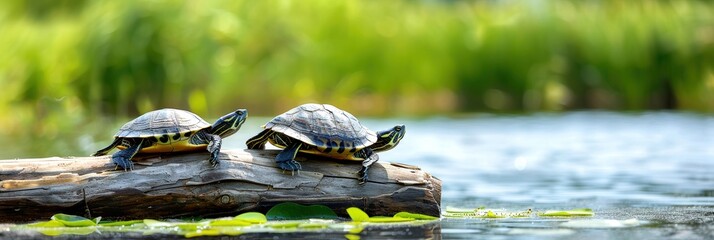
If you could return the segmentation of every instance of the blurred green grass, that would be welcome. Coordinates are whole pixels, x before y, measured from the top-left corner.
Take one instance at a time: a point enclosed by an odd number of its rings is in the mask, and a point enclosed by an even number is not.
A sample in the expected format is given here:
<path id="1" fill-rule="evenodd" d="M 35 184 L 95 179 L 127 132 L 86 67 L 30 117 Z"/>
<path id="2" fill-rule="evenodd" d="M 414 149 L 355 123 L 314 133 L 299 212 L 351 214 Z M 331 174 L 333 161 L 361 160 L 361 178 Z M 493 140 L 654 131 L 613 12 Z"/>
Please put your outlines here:
<path id="1" fill-rule="evenodd" d="M 50 139 L 76 131 L 83 126 L 111 124 L 157 108 L 170 107 L 189 109 L 210 119 L 236 108 L 248 108 L 252 115 L 272 116 L 303 102 L 327 102 L 361 115 L 381 116 L 446 114 L 476 111 L 511 112 L 553 111 L 588 109 L 630 110 L 671 109 L 706 112 L 714 112 L 714 4 L 707 1 L 435 1 L 319 1 L 122 1 L 20 0 L 0 2 L 0 86 L 0 132 L 12 136 L 32 135 Z"/>

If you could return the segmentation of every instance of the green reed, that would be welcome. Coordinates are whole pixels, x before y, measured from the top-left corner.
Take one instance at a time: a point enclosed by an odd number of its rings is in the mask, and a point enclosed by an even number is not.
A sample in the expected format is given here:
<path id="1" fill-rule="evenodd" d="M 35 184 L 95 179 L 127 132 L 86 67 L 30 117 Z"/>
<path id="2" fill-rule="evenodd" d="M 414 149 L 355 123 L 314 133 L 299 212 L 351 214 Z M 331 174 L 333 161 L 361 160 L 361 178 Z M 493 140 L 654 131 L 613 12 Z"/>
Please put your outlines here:
<path id="1" fill-rule="evenodd" d="M 252 115 L 274 115 L 303 102 L 327 102 L 361 115 L 419 115 L 482 111 L 506 112 L 587 109 L 633 110 L 668 109 L 714 112 L 714 5 L 705 1 L 310 1 L 158 1 L 0 1 L 0 83 L 4 89 L 0 97 L 0 131 L 15 136 L 26 135 L 59 137 L 89 123 L 97 125 L 116 116 L 126 119 L 156 108 L 167 107 L 185 108 L 211 119 L 237 107 L 250 109 Z"/>

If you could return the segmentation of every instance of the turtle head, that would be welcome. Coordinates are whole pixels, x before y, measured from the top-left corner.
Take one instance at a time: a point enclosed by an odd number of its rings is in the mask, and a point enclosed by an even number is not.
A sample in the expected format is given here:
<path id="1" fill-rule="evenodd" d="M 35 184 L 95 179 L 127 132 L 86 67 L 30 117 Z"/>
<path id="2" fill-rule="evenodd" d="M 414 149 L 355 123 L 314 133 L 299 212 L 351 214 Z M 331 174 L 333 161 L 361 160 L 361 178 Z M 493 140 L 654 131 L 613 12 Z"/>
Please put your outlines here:
<path id="1" fill-rule="evenodd" d="M 405 129 L 405 125 L 398 125 L 390 129 L 383 131 L 377 132 L 377 142 L 372 145 L 371 148 L 373 151 L 378 152 L 389 150 L 395 147 L 400 141 L 404 136 L 406 131 Z"/>
<path id="2" fill-rule="evenodd" d="M 247 117 L 248 113 L 246 109 L 239 109 L 220 118 L 211 126 L 211 133 L 218 135 L 223 138 L 227 137 L 237 132 L 245 121 Z"/>

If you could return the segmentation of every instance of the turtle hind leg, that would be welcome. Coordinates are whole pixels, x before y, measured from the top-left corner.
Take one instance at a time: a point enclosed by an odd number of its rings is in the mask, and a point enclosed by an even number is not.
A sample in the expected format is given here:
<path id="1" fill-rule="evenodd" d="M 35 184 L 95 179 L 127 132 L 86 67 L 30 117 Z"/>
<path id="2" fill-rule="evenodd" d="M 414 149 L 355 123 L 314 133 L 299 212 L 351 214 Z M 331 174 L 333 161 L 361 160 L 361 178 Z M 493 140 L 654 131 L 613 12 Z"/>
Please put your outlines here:
<path id="1" fill-rule="evenodd" d="M 373 164 L 379 160 L 379 156 L 370 149 L 366 148 L 361 151 L 361 152 L 365 159 L 362 163 L 362 165 L 363 165 L 361 169 L 358 173 L 359 178 L 357 179 L 360 181 L 359 184 L 363 184 L 367 181 L 368 177 L 367 171 Z"/>
<path id="2" fill-rule="evenodd" d="M 261 132 L 257 135 L 247 140 L 246 143 L 248 149 L 256 149 L 261 150 L 265 148 L 265 145 L 268 140 L 273 133 L 272 130 L 266 129 Z"/>
<path id="3" fill-rule="evenodd" d="M 122 143 L 122 138 L 115 138 L 115 140 L 108 146 L 104 148 L 99 150 L 90 156 L 102 156 L 106 155 L 113 149 L 118 146 Z"/>
<path id="4" fill-rule="evenodd" d="M 297 153 L 302 145 L 302 142 L 297 141 L 292 143 L 279 153 L 276 157 L 276 162 L 281 169 L 286 170 L 292 171 L 296 171 L 301 169 L 301 164 L 294 160 Z"/>
<path id="5" fill-rule="evenodd" d="M 112 155 L 112 161 L 116 166 L 120 167 L 125 170 L 133 170 L 133 163 L 130 159 L 142 148 L 143 138 L 135 141 L 122 141 L 122 145 L 127 146 L 127 148 L 123 150 L 119 151 Z"/>

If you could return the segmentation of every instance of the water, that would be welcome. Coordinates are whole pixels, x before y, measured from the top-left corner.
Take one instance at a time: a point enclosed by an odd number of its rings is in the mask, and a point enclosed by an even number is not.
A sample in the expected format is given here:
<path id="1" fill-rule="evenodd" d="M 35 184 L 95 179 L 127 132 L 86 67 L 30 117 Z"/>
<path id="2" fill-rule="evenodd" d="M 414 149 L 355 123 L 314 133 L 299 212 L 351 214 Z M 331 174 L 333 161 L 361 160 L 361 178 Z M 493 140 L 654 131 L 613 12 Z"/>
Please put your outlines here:
<path id="1" fill-rule="evenodd" d="M 714 238 L 714 117 L 689 113 L 657 112 L 630 114 L 603 112 L 574 112 L 565 114 L 503 115 L 478 115 L 455 118 L 436 117 L 418 120 L 406 119 L 363 120 L 363 124 L 375 130 L 386 129 L 400 122 L 407 125 L 407 135 L 397 148 L 379 155 L 382 160 L 417 165 L 443 180 L 442 201 L 444 207 L 475 208 L 481 206 L 517 211 L 527 209 L 542 210 L 580 208 L 592 208 L 595 212 L 595 219 L 636 219 L 641 222 L 639 227 L 619 229 L 574 229 L 560 227 L 564 219 L 548 220 L 541 219 L 513 220 L 448 219 L 441 222 L 440 233 L 443 238 L 472 238 L 476 236 L 487 236 L 503 238 L 526 238 L 538 236 L 573 238 L 595 238 L 612 237 L 635 238 Z M 241 142 L 252 133 L 243 132 L 246 136 L 230 138 L 228 146 L 246 146 Z M 266 120 L 260 119 L 246 124 L 260 125 Z M 245 129 L 256 128 L 249 125 Z"/>
<path id="2" fill-rule="evenodd" d="M 454 119 L 436 118 L 420 121 L 406 121 L 408 128 L 407 136 L 397 149 L 381 154 L 383 159 L 403 162 L 420 166 L 444 180 L 443 195 L 445 203 L 459 203 L 469 199 L 509 202 L 557 203 L 588 199 L 593 199 L 623 202 L 641 202 L 651 204 L 714 205 L 714 118 L 687 114 L 663 113 L 634 114 L 629 115 L 593 112 L 559 115 L 540 115 L 505 117 L 501 116 L 483 116 L 474 118 Z M 385 128 L 388 124 L 365 122 L 371 126 Z"/>
<path id="3" fill-rule="evenodd" d="M 432 237 L 446 239 L 484 237 L 511 239 L 542 237 L 553 238 L 602 238 L 691 239 L 714 238 L 714 116 L 671 112 L 658 112 L 631 114 L 604 112 L 575 112 L 560 114 L 508 115 L 473 115 L 456 118 L 436 117 L 421 119 L 365 119 L 362 123 L 374 130 L 386 129 L 398 123 L 407 124 L 407 135 L 397 148 L 380 154 L 382 161 L 400 162 L 419 166 L 443 180 L 442 201 L 443 207 L 475 208 L 481 206 L 517 211 L 528 209 L 541 210 L 580 208 L 592 208 L 595 212 L 593 219 L 637 219 L 641 223 L 636 227 L 587 229 L 569 228 L 559 225 L 569 219 L 445 219 L 432 228 L 409 230 L 410 234 L 422 231 L 427 233 L 407 236 L 411 238 Z M 259 132 L 259 126 L 269 119 L 252 117 L 238 134 L 226 139 L 223 146 L 227 148 L 245 148 L 244 140 Z M 366 233 L 369 238 L 398 238 L 401 230 L 385 229 Z M 110 138 L 94 141 L 84 155 L 109 143 Z"/>

